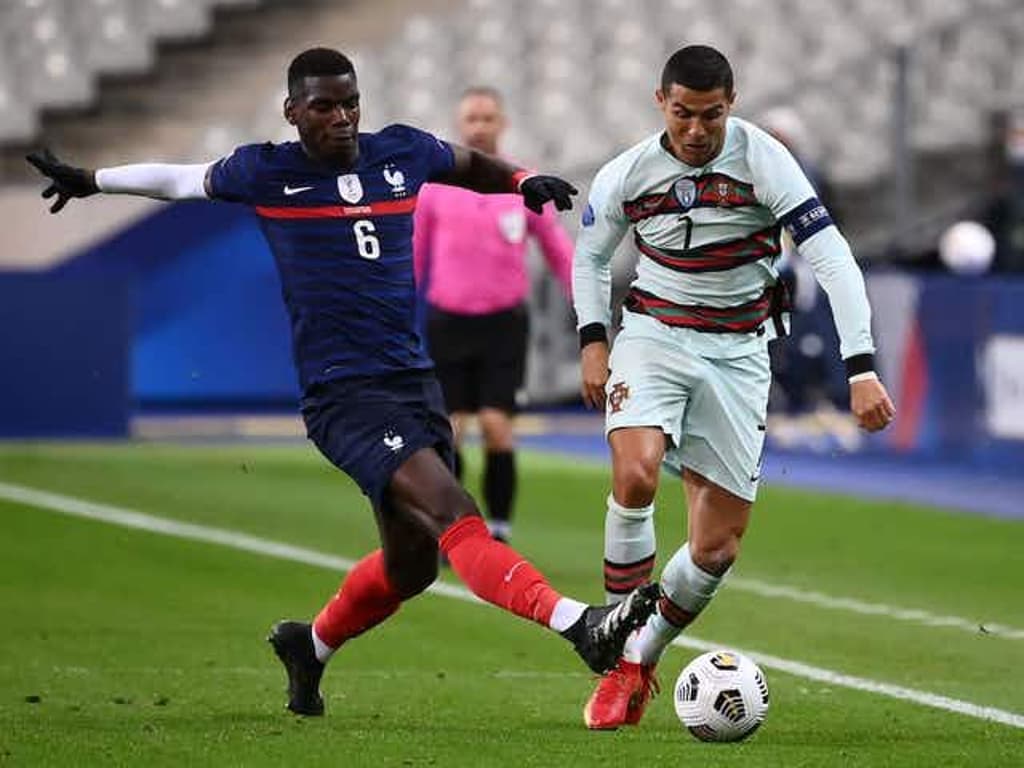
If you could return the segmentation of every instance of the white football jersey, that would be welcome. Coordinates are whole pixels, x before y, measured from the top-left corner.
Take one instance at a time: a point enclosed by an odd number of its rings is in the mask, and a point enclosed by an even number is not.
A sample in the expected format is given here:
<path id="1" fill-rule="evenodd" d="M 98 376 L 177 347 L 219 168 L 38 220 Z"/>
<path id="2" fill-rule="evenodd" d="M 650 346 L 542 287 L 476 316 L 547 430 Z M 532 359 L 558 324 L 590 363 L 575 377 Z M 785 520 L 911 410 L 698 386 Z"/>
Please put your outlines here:
<path id="1" fill-rule="evenodd" d="M 675 157 L 662 144 L 662 133 L 653 135 L 608 162 L 594 178 L 578 235 L 574 261 L 574 301 L 580 327 L 593 323 L 610 324 L 610 258 L 630 227 L 640 256 L 630 295 L 650 302 L 651 314 L 673 325 L 670 314 L 685 306 L 738 311 L 718 313 L 725 318 L 741 317 L 743 307 L 753 307 L 779 279 L 775 264 L 781 254 L 780 234 L 785 225 L 835 305 L 837 298 L 842 305 L 835 313 L 845 356 L 872 351 L 870 312 L 861 275 L 843 238 L 831 227 L 842 247 L 830 247 L 826 256 L 801 247 L 833 223 L 796 160 L 781 143 L 750 122 L 730 116 L 722 151 L 703 167 L 691 167 Z M 739 332 L 702 339 L 703 346 L 724 351 L 728 346 L 744 345 Z"/>

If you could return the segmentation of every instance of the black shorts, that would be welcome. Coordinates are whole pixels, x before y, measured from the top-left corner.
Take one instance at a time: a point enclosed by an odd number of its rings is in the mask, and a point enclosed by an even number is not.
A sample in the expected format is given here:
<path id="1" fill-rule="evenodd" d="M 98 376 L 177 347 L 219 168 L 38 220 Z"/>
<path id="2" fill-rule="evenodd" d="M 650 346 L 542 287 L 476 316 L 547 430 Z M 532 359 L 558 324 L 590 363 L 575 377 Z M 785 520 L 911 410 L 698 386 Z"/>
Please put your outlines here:
<path id="1" fill-rule="evenodd" d="M 484 315 L 464 315 L 447 312 L 434 307 L 429 310 L 427 329 L 430 354 L 434 361 L 449 412 L 476 412 L 485 407 L 499 409 L 513 414 L 516 409 L 516 394 L 524 383 L 528 333 L 528 312 L 523 304 L 511 309 Z"/>
<path id="2" fill-rule="evenodd" d="M 336 380 L 311 386 L 302 398 L 301 409 L 308 436 L 326 458 L 355 481 L 377 509 L 381 505 L 392 475 L 414 452 L 426 447 L 433 447 L 450 469 L 453 465 L 453 437 L 440 386 L 432 371 L 407 371 L 386 376 Z"/>

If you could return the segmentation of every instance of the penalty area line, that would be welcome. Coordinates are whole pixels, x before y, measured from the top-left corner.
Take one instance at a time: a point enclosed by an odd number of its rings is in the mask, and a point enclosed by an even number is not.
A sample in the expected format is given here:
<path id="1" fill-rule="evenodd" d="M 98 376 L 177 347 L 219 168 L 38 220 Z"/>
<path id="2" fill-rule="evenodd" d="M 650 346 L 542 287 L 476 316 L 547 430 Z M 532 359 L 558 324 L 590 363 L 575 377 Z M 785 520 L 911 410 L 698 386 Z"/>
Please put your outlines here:
<path id="1" fill-rule="evenodd" d="M 0 499 L 76 517 L 192 541 L 214 544 L 237 550 L 337 571 L 349 571 L 356 564 L 353 560 L 232 530 L 173 520 L 110 505 L 92 502 L 55 493 L 0 482 Z M 748 649 L 733 648 L 751 657 L 764 667 L 813 681 L 880 695 L 974 718 L 1024 729 L 1024 715 L 920 690 L 851 675 Z M 465 588 L 436 582 L 428 589 L 431 593 L 469 602 L 483 603 Z M 689 635 L 683 635 L 674 640 L 674 645 L 700 651 L 729 647 Z"/>

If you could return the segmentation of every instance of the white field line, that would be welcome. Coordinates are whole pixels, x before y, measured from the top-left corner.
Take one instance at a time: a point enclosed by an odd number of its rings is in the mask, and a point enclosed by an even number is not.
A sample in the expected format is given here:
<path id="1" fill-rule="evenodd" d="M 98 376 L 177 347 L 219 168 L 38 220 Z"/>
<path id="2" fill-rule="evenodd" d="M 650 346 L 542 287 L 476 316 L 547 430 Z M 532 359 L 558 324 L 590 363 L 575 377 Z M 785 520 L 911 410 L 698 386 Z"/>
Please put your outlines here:
<path id="1" fill-rule="evenodd" d="M 300 559 L 311 564 L 346 571 L 354 565 L 354 561 L 240 533 L 163 519 L 25 487 L 0 483 L 0 497 L 66 512 L 82 517 L 93 517 L 124 526 L 142 528 L 170 535 L 203 540 L 287 559 Z M 751 578 L 731 576 L 725 580 L 724 588 L 751 593 L 770 598 L 790 600 L 828 609 L 882 617 L 932 627 L 940 627 L 1016 640 L 1024 639 L 1024 629 L 1001 624 L 970 620 L 966 618 L 830 595 Z M 433 586 L 436 593 L 454 596 L 450 589 L 459 589 L 439 582 Z"/>
<path id="2" fill-rule="evenodd" d="M 217 544 L 234 549 L 339 571 L 348 571 L 354 566 L 354 561 L 320 552 L 230 530 L 176 521 L 103 504 L 94 503 L 62 495 L 4 483 L 0 483 L 0 498 L 73 516 L 194 541 Z M 854 676 L 750 650 L 736 649 L 754 658 L 763 666 L 817 682 L 873 693 L 971 717 L 1024 729 L 1024 714 L 981 705 L 933 693 Z M 436 582 L 429 590 L 434 593 L 461 600 L 480 603 L 478 599 L 464 588 Z M 674 641 L 677 646 L 704 651 L 723 646 L 691 636 L 681 636 Z"/>
<path id="3" fill-rule="evenodd" d="M 1024 728 L 1024 714 L 986 706 L 929 692 L 846 674 L 796 661 L 765 654 L 759 651 L 730 647 L 730 649 L 751 657 L 762 666 L 821 683 L 877 694 L 926 706 L 1018 728 Z M 674 645 L 703 652 L 720 649 L 725 646 L 687 635 L 681 635 L 673 641 Z"/>
<path id="4" fill-rule="evenodd" d="M 765 597 L 786 599 L 828 609 L 878 616 L 933 627 L 943 627 L 965 631 L 975 634 L 982 633 L 1015 640 L 1024 639 L 1024 630 L 1001 624 L 977 621 L 955 616 L 935 614 L 922 610 L 906 608 L 842 597 L 771 583 L 756 579 L 729 576 L 724 583 L 728 588 L 756 594 Z"/>

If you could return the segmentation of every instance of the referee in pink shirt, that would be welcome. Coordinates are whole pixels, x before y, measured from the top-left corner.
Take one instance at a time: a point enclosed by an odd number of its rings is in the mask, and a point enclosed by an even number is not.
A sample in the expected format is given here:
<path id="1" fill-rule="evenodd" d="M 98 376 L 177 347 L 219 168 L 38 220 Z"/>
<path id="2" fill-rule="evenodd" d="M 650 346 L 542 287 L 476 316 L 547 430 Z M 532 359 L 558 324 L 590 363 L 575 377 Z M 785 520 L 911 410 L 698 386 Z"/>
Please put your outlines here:
<path id="1" fill-rule="evenodd" d="M 516 393 L 524 384 L 528 334 L 528 311 L 525 303 L 530 284 L 525 262 L 527 235 L 536 239 L 549 266 L 569 297 L 571 290 L 572 243 L 549 205 L 540 215 L 526 209 L 519 195 L 482 195 L 451 186 L 428 184 L 420 189 L 414 221 L 414 253 L 417 284 L 426 285 L 428 309 L 427 330 L 429 347 L 450 413 L 458 447 L 467 416 L 477 414 L 485 446 L 483 496 L 493 537 L 508 540 L 517 480 L 513 418 L 516 408 Z M 506 124 L 501 95 L 491 87 L 471 87 L 462 94 L 455 117 L 462 144 L 492 154 L 498 154 L 498 143 Z M 461 453 L 456 451 L 456 476 L 462 479 Z"/>

